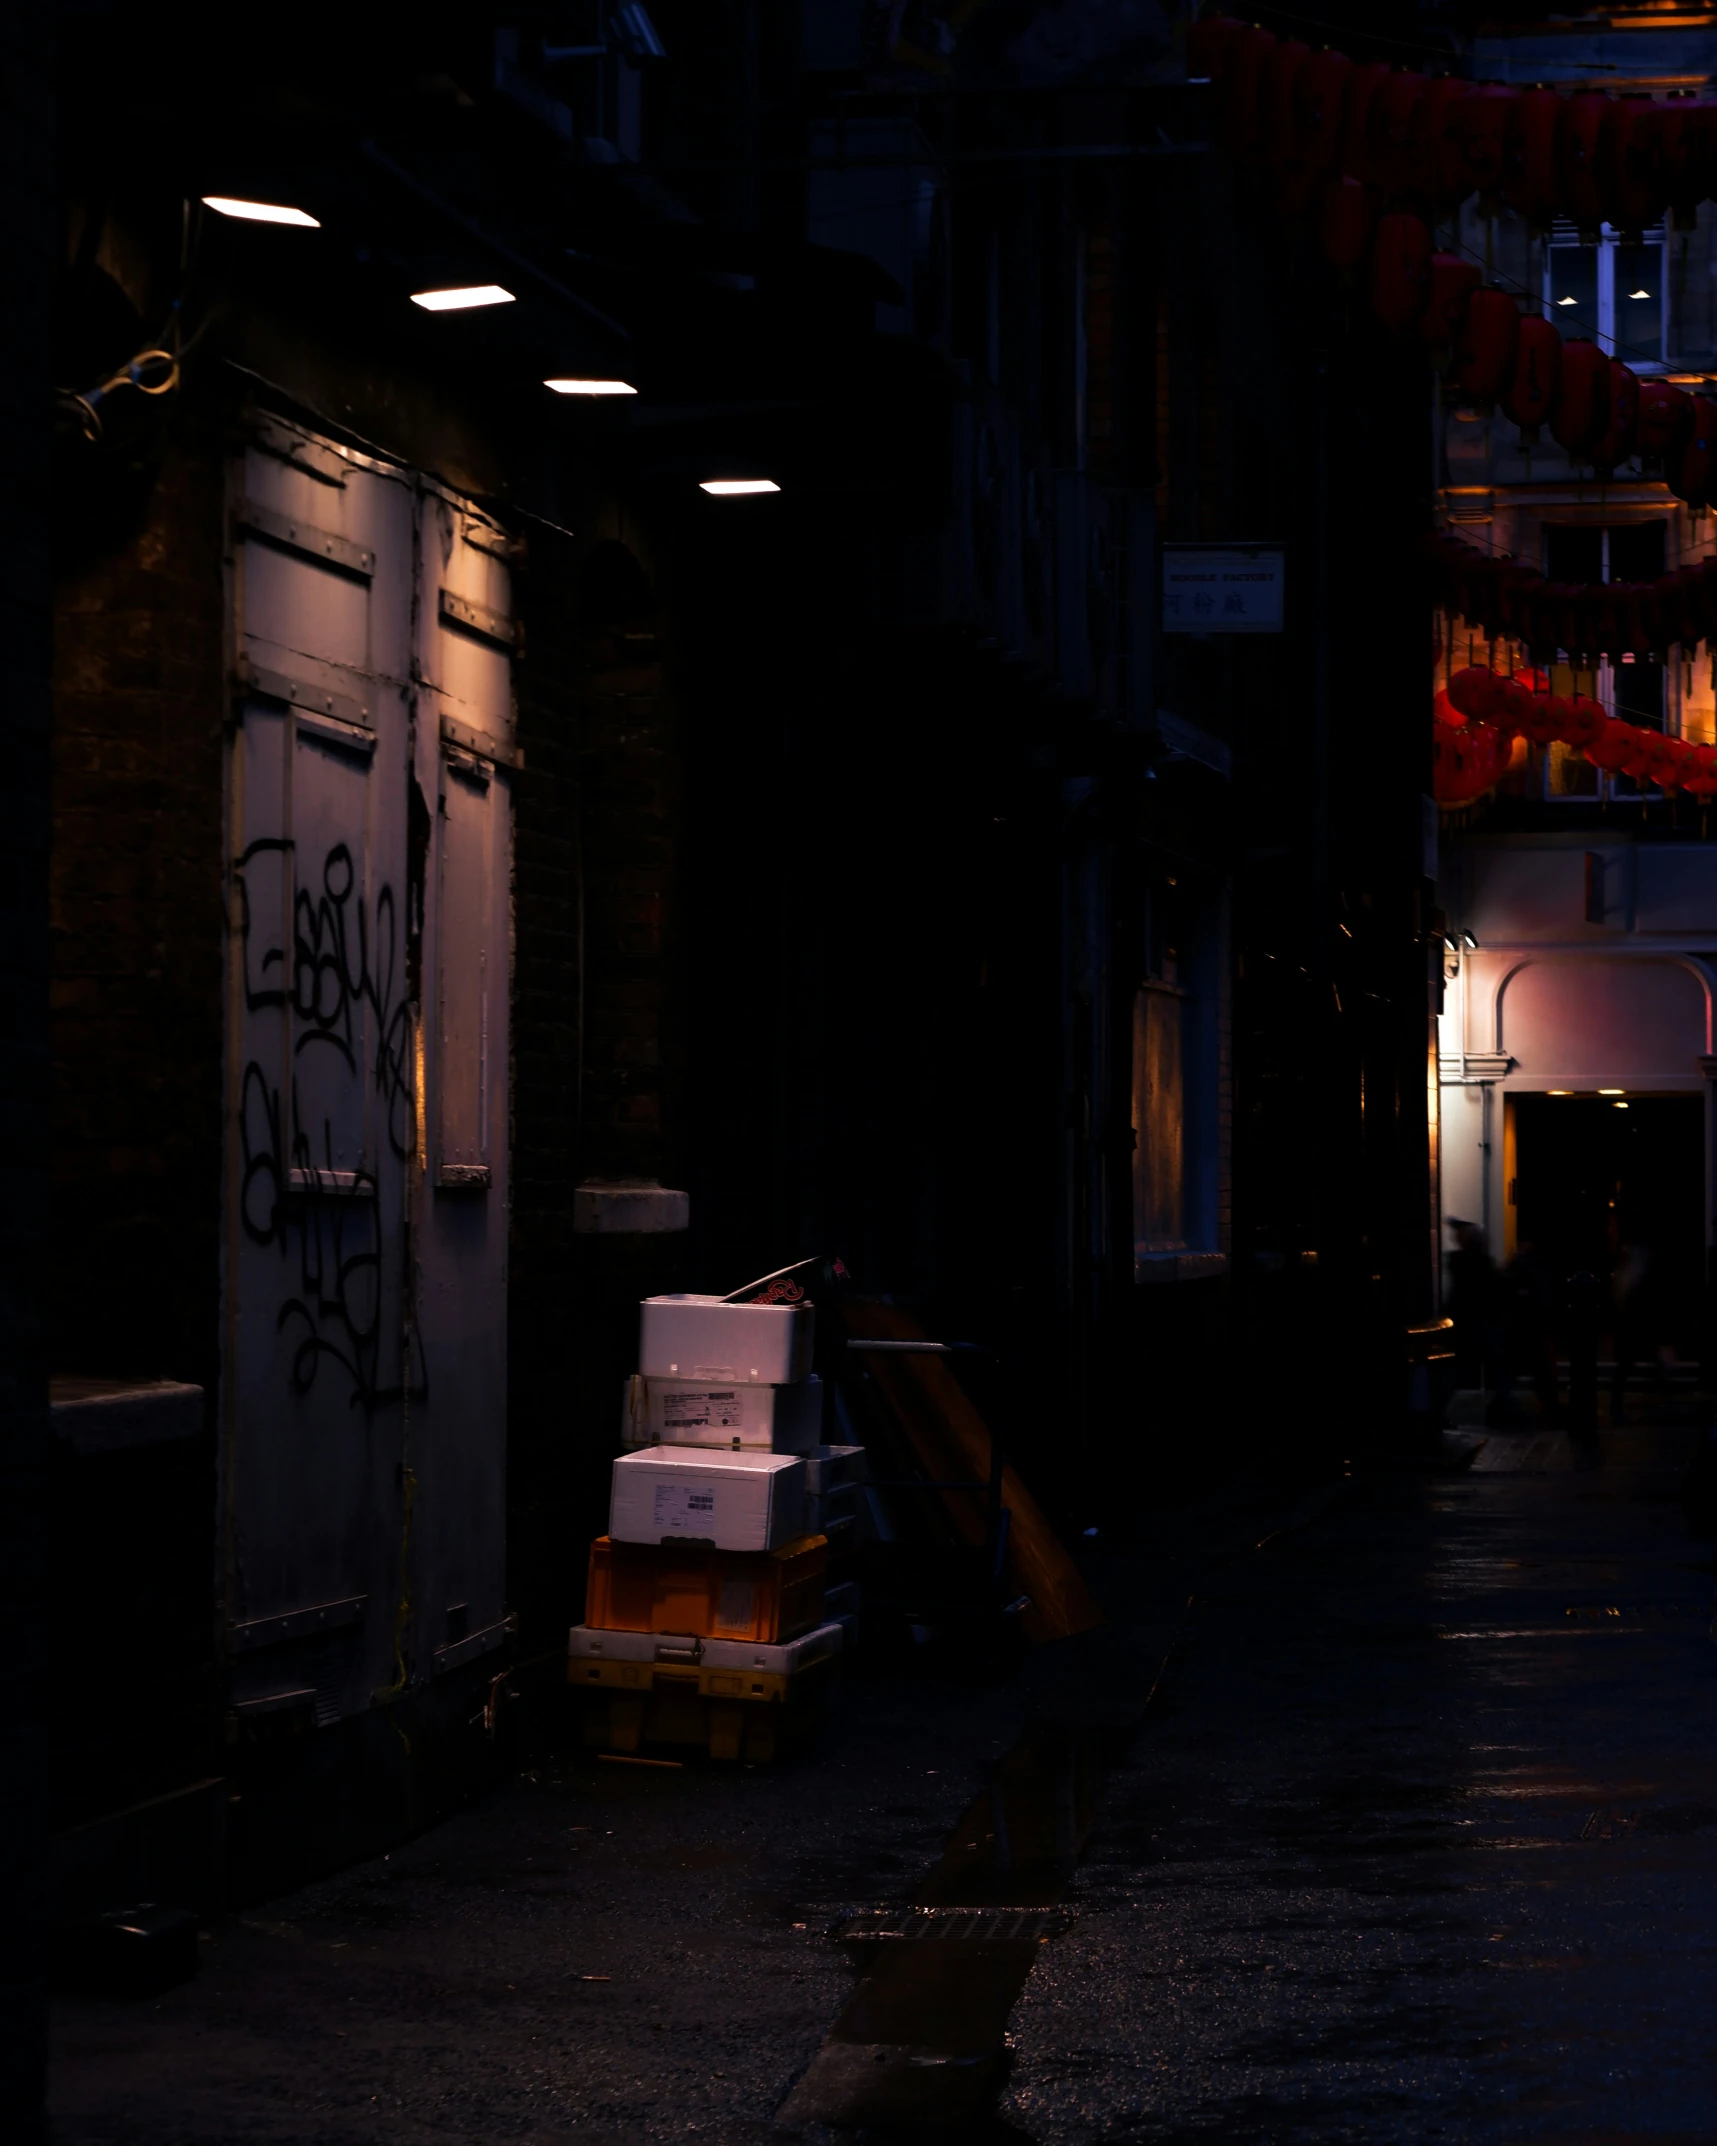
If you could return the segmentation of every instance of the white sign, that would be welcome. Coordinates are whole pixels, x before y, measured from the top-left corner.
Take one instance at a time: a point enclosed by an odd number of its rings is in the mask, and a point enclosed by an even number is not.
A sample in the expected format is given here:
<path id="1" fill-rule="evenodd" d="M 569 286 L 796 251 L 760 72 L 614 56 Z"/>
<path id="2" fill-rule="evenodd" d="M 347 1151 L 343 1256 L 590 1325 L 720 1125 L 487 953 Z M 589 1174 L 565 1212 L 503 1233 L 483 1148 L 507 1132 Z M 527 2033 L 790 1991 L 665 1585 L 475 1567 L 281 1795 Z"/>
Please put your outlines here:
<path id="1" fill-rule="evenodd" d="M 1283 554 L 1280 548 L 1259 546 L 1166 545 L 1163 550 L 1162 624 L 1165 632 L 1216 633 L 1277 633 L 1283 630 Z"/>

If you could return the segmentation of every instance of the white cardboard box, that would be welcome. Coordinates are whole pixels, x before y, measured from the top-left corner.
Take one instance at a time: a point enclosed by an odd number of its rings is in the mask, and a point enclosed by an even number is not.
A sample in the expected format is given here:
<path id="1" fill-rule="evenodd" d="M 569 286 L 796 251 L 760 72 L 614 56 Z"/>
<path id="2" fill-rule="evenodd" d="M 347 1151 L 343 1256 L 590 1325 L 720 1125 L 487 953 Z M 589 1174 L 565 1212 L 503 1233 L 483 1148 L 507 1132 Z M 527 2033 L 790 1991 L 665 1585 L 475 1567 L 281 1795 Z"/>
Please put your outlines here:
<path id="1" fill-rule="evenodd" d="M 639 1369 L 644 1376 L 772 1385 L 796 1384 L 810 1375 L 814 1340 L 814 1310 L 808 1305 L 733 1304 L 712 1296 L 670 1295 L 647 1298 L 641 1303 Z"/>
<path id="2" fill-rule="evenodd" d="M 658 1444 L 803 1453 L 818 1451 L 823 1419 L 824 1386 L 815 1376 L 794 1385 L 760 1385 L 737 1381 L 717 1386 L 701 1380 L 647 1377 L 640 1373 L 627 1380 L 623 1410 L 623 1446 L 634 1449 Z"/>
<path id="3" fill-rule="evenodd" d="M 775 1643 L 619 1631 L 577 1626 L 569 1634 L 569 1656 L 575 1660 L 690 1663 L 711 1668 L 763 1670 L 790 1675 L 841 1652 L 844 1626 L 837 1620 L 830 1620 L 788 1642 Z"/>
<path id="4" fill-rule="evenodd" d="M 772 1549 L 804 1533 L 804 1461 L 796 1456 L 754 1451 L 733 1451 L 660 1445 L 622 1455 L 613 1462 L 609 1534 L 617 1541 L 648 1543 L 690 1539 L 710 1542 L 719 1550 L 752 1551 Z"/>

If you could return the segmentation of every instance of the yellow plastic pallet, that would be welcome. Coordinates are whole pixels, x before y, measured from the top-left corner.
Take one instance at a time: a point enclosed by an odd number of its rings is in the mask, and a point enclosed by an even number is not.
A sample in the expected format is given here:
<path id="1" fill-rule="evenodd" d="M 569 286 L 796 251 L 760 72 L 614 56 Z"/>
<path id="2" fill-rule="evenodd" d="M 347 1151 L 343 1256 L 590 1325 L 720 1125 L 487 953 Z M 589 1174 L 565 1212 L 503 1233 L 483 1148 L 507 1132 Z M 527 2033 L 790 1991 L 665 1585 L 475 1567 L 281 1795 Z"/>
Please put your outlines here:
<path id="1" fill-rule="evenodd" d="M 569 1680 L 584 1693 L 583 1740 L 587 1748 L 630 1756 L 646 1745 L 683 1745 L 705 1749 L 713 1760 L 767 1762 L 788 1742 L 814 1734 L 826 1713 L 833 1663 L 819 1663 L 793 1676 L 646 1664 L 577 1662 L 569 1664 Z"/>

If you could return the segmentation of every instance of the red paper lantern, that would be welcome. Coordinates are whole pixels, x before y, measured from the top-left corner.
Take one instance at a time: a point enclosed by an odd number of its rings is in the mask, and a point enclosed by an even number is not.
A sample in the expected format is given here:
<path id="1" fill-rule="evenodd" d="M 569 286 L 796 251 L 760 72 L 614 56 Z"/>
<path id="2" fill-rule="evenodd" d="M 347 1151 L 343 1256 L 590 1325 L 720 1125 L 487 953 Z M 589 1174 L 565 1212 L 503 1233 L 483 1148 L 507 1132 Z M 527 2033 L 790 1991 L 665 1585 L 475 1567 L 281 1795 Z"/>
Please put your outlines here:
<path id="1" fill-rule="evenodd" d="M 1589 696 L 1577 693 L 1563 701 L 1561 736 L 1568 742 L 1585 750 L 1600 735 L 1608 719 L 1602 705 Z"/>
<path id="2" fill-rule="evenodd" d="M 1426 76 L 1406 71 L 1393 73 L 1372 92 L 1368 134 L 1374 178 L 1390 192 L 1406 192 L 1414 186 L 1413 156 L 1416 143 L 1416 115 L 1429 87 Z"/>
<path id="3" fill-rule="evenodd" d="M 1520 735 L 1530 735 L 1529 726 L 1533 718 L 1537 698 L 1522 677 L 1505 680 L 1491 695 L 1494 725 L 1498 732 L 1509 738 Z"/>
<path id="4" fill-rule="evenodd" d="M 1498 681 L 1495 673 L 1486 666 L 1469 666 L 1452 674 L 1447 687 L 1447 696 L 1453 708 L 1469 721 L 1484 722 L 1491 720 L 1490 711 Z"/>
<path id="5" fill-rule="evenodd" d="M 1514 297 L 1503 289 L 1493 287 L 1472 291 L 1454 353 L 1453 378 L 1461 393 L 1482 406 L 1494 404 L 1503 394 L 1512 377 L 1522 321 Z"/>
<path id="6" fill-rule="evenodd" d="M 1692 228 L 1699 202 L 1711 191 L 1712 105 L 1705 99 L 1672 98 L 1654 109 L 1651 133 L 1655 154 L 1655 184 L 1660 195 L 1669 205 L 1679 228 Z"/>
<path id="7" fill-rule="evenodd" d="M 1636 739 L 1633 726 L 1604 715 L 1601 726 L 1585 747 L 1586 757 L 1599 767 L 1612 773 L 1621 771 L 1624 764 L 1634 754 Z"/>
<path id="8" fill-rule="evenodd" d="M 1692 400 L 1692 418 L 1686 439 L 1679 453 L 1666 463 L 1665 477 L 1671 491 L 1692 506 L 1701 506 L 1711 502 L 1717 482 L 1717 403 L 1707 396 L 1695 395 Z"/>
<path id="9" fill-rule="evenodd" d="M 1264 61 L 1260 76 L 1259 105 L 1262 152 L 1269 161 L 1283 171 L 1293 163 L 1296 149 L 1295 87 L 1301 70 L 1312 57 L 1311 47 L 1297 38 L 1278 41 Z"/>
<path id="10" fill-rule="evenodd" d="M 1530 314 L 1520 319 L 1513 374 L 1502 404 L 1509 418 L 1520 427 L 1524 445 L 1535 443 L 1540 429 L 1554 410 L 1560 389 L 1563 357 L 1563 340 L 1553 325 L 1538 314 Z"/>
<path id="11" fill-rule="evenodd" d="M 1608 367 L 1607 409 L 1603 433 L 1592 452 L 1593 462 L 1600 471 L 1609 472 L 1637 451 L 1638 405 L 1639 380 L 1621 360 L 1612 360 Z"/>
<path id="12" fill-rule="evenodd" d="M 1500 84 L 1475 85 L 1454 111 L 1452 125 L 1460 145 L 1466 186 L 1484 195 L 1496 195 L 1506 174 L 1509 133 L 1521 92 Z"/>
<path id="13" fill-rule="evenodd" d="M 1455 254 L 1437 253 L 1430 260 L 1430 296 L 1420 320 L 1420 336 L 1435 349 L 1447 350 L 1455 346 L 1461 334 L 1469 301 L 1481 283 L 1479 265 Z"/>
<path id="14" fill-rule="evenodd" d="M 1657 189 L 1651 115 L 1655 108 L 1649 95 L 1635 93 L 1609 100 L 1600 128 L 1597 147 L 1598 189 L 1606 220 L 1625 233 L 1638 233 L 1661 216 L 1664 201 Z"/>
<path id="15" fill-rule="evenodd" d="M 1659 779 L 1667 787 L 1683 787 L 1698 767 L 1695 749 L 1689 742 L 1680 738 L 1670 737 L 1665 740 L 1665 766 Z"/>
<path id="16" fill-rule="evenodd" d="M 1393 71 L 1386 62 L 1368 62 L 1355 65 L 1348 78 L 1344 103 L 1342 138 L 1338 153 L 1338 172 L 1370 184 L 1376 178 L 1370 140 L 1373 99 L 1380 85 L 1389 79 Z"/>
<path id="17" fill-rule="evenodd" d="M 1467 718 L 1453 706 L 1445 689 L 1439 689 L 1433 698 L 1433 716 L 1435 721 L 1444 727 L 1457 730 L 1467 728 Z"/>
<path id="18" fill-rule="evenodd" d="M 1560 387 L 1550 424 L 1552 436 L 1574 459 L 1588 459 L 1604 432 L 1609 412 L 1609 361 L 1595 343 L 1583 338 L 1571 338 L 1564 343 Z"/>
<path id="19" fill-rule="evenodd" d="M 1372 266 L 1372 308 L 1384 327 L 1398 333 L 1412 327 L 1424 313 L 1431 291 L 1432 238 L 1428 227 L 1419 217 L 1396 213 L 1379 219 Z"/>
<path id="20" fill-rule="evenodd" d="M 1278 43 L 1273 33 L 1259 27 L 1249 27 L 1236 39 L 1229 58 L 1228 89 L 1226 113 L 1228 146 L 1235 155 L 1243 159 L 1258 156 L 1262 146 L 1262 97 L 1265 65 Z"/>
<path id="21" fill-rule="evenodd" d="M 1647 458 L 1661 462 L 1678 452 L 1691 430 L 1693 422 L 1692 397 L 1662 379 L 1648 379 L 1640 381 L 1637 435 L 1639 452 Z"/>
<path id="22" fill-rule="evenodd" d="M 1666 787 L 1672 782 L 1675 756 L 1672 742 L 1660 733 L 1642 728 L 1637 731 L 1634 752 L 1631 760 L 1624 762 L 1624 771 L 1634 774 L 1639 778 Z"/>
<path id="23" fill-rule="evenodd" d="M 1324 189 L 1320 217 L 1320 245 L 1325 259 L 1332 267 L 1345 271 L 1355 270 L 1363 259 L 1369 233 L 1371 206 L 1367 190 L 1359 180 L 1341 176 L 1328 183 Z"/>
<path id="24" fill-rule="evenodd" d="M 1566 711 L 1558 695 L 1545 694 L 1529 697 L 1531 706 L 1524 719 L 1523 726 L 1524 733 L 1532 743 L 1541 746 L 1547 745 L 1560 735 L 1560 727 Z"/>
<path id="25" fill-rule="evenodd" d="M 1439 207 L 1451 207 L 1471 191 L 1465 168 L 1464 144 L 1458 129 L 1459 111 L 1471 93 L 1472 85 L 1458 76 L 1431 77 L 1414 113 L 1410 151 L 1411 164 L 1410 187 Z"/>
<path id="26" fill-rule="evenodd" d="M 1558 203 L 1556 142 L 1562 99 L 1554 89 L 1536 88 L 1524 91 L 1508 113 L 1503 191 L 1507 204 L 1536 228 L 1547 228 L 1555 216 Z"/>
<path id="27" fill-rule="evenodd" d="M 1220 88 L 1226 83 L 1234 49 L 1246 26 L 1238 18 L 1211 14 L 1193 22 L 1189 27 L 1187 37 L 1187 66 L 1189 77 L 1206 77 Z"/>
<path id="28" fill-rule="evenodd" d="M 1595 231 L 1603 220 L 1604 203 L 1601 194 L 1598 144 L 1611 101 L 1603 92 L 1577 92 L 1564 100 L 1558 123 L 1556 142 L 1557 173 L 1563 212 L 1583 230 Z"/>
<path id="29" fill-rule="evenodd" d="M 1687 772 L 1683 776 L 1682 787 L 1702 802 L 1706 802 L 1717 793 L 1717 747 L 1701 744 L 1692 749 Z"/>
<path id="30" fill-rule="evenodd" d="M 1307 169 L 1320 175 L 1336 165 L 1343 134 L 1346 94 L 1354 63 L 1343 53 L 1328 49 L 1314 53 L 1299 69 L 1294 89 L 1296 153 Z"/>

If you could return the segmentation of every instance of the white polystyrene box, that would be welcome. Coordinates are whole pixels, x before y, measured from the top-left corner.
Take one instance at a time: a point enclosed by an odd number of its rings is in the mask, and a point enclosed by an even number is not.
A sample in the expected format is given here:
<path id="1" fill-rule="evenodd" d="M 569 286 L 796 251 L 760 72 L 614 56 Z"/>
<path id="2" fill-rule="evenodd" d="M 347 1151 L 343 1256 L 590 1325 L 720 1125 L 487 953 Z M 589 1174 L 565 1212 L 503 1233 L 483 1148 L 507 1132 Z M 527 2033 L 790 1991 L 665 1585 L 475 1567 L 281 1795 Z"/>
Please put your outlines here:
<path id="1" fill-rule="evenodd" d="M 729 1451 L 661 1445 L 621 1455 L 613 1462 L 609 1532 L 616 1541 L 647 1543 L 692 1539 L 709 1542 L 720 1550 L 755 1551 L 773 1549 L 803 1533 L 805 1463 L 797 1456 L 755 1451 Z"/>
<path id="2" fill-rule="evenodd" d="M 670 1295 L 647 1298 L 641 1303 L 639 1371 L 644 1376 L 782 1385 L 800 1382 L 810 1375 L 814 1338 L 814 1310 L 808 1305 L 730 1303 L 714 1296 Z"/>
<path id="3" fill-rule="evenodd" d="M 627 1381 L 623 1406 L 623 1444 L 628 1450 L 659 1444 L 806 1453 L 818 1450 L 823 1417 L 823 1385 L 815 1376 L 793 1385 L 760 1385 L 739 1381 L 715 1385 L 706 1380 L 646 1377 L 638 1373 Z"/>
<path id="4" fill-rule="evenodd" d="M 841 1652 L 844 1626 L 837 1620 L 830 1620 L 788 1642 L 770 1643 L 618 1631 L 578 1626 L 569 1635 L 569 1656 L 575 1660 L 604 1660 L 654 1664 L 661 1662 L 690 1663 L 714 1669 L 756 1669 L 789 1676 Z M 847 1593 L 856 1597 L 856 1589 L 848 1588 Z"/>

